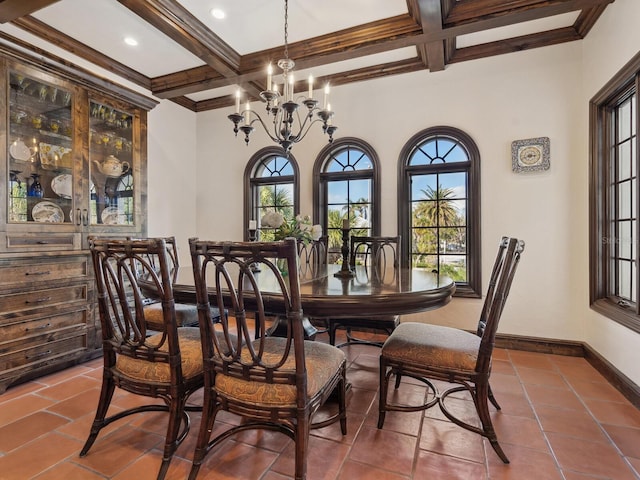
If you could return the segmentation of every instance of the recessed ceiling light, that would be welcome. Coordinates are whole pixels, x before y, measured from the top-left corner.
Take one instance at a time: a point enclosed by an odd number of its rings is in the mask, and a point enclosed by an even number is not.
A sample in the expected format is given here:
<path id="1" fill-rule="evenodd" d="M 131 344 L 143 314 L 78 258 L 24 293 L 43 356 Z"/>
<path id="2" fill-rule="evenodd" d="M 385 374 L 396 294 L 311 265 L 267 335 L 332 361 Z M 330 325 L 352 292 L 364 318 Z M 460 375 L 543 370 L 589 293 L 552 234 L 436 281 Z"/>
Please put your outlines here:
<path id="1" fill-rule="evenodd" d="M 217 19 L 224 19 L 226 15 L 225 12 L 218 8 L 212 8 L 210 12 L 213 17 Z"/>
<path id="2" fill-rule="evenodd" d="M 138 45 L 138 41 L 135 38 L 131 37 L 126 37 L 125 36 L 124 41 L 127 45 L 133 46 L 137 46 Z"/>

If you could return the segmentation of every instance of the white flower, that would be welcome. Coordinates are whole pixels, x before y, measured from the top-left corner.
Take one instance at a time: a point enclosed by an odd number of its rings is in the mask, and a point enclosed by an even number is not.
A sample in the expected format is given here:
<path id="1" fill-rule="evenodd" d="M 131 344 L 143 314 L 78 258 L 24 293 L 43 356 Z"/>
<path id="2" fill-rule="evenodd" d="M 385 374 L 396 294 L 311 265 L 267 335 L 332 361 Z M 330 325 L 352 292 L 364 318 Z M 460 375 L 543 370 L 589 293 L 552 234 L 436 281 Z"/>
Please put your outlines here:
<path id="1" fill-rule="evenodd" d="M 278 228 L 284 223 L 284 218 L 282 214 L 278 212 L 274 211 L 270 211 L 265 214 L 261 219 L 261 226 L 269 228 Z"/>
<path id="2" fill-rule="evenodd" d="M 315 241 L 319 240 L 322 235 L 322 227 L 318 224 L 311 226 L 311 236 L 314 241 Z"/>

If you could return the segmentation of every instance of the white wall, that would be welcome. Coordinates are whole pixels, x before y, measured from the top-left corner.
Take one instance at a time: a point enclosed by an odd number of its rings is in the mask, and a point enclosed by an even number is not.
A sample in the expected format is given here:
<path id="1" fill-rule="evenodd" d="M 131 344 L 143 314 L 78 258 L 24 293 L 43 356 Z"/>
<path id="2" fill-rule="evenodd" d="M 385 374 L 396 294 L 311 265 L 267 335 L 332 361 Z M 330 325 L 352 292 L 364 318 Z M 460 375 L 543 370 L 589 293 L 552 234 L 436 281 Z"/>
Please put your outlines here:
<path id="1" fill-rule="evenodd" d="M 575 263 L 575 277 L 582 280 L 578 285 L 573 300 L 577 306 L 575 315 L 584 322 L 585 334 L 585 341 L 638 385 L 640 382 L 640 364 L 637 359 L 640 348 L 640 335 L 596 313 L 589 309 L 588 262 L 588 164 L 575 164 L 576 173 L 575 191 L 576 203 L 574 210 L 576 217 L 576 230 L 584 233 L 575 245 L 576 253 L 580 260 Z M 640 3 L 636 0 L 618 0 L 610 4 L 596 26 L 583 42 L 584 62 L 582 70 L 583 92 L 581 101 L 583 118 L 588 119 L 588 102 L 640 49 L 640 30 L 637 25 L 640 18 Z M 588 148 L 588 123 L 584 122 L 582 134 L 584 151 Z"/>
<path id="2" fill-rule="evenodd" d="M 188 238 L 196 235 L 196 207 L 195 184 L 197 176 L 197 157 L 196 114 L 172 102 L 164 100 L 148 114 L 148 127 L 148 232 L 148 236 L 176 236 L 181 265 L 189 266 L 191 261 L 188 252 Z"/>

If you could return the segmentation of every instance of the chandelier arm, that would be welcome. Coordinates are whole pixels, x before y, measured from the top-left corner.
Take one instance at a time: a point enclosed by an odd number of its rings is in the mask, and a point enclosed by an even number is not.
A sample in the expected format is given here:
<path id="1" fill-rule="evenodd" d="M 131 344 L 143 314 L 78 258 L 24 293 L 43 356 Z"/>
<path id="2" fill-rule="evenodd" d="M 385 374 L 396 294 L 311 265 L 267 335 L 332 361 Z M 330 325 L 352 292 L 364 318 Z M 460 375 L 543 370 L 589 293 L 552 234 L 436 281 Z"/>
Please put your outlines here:
<path id="1" fill-rule="evenodd" d="M 322 120 L 318 118 L 311 121 L 306 127 L 306 128 L 304 132 L 301 130 L 295 138 L 294 143 L 296 143 L 304 139 L 308 133 L 311 129 L 311 126 L 315 123 L 319 122 L 323 122 Z"/>
<path id="2" fill-rule="evenodd" d="M 255 119 L 251 120 L 251 124 L 253 124 L 256 120 L 259 121 L 263 128 L 265 132 L 270 138 L 270 139 L 275 142 L 279 144 L 280 140 L 277 136 L 272 135 L 267 126 L 259 114 L 254 110 L 253 112 L 252 110 L 252 115 L 256 117 Z"/>

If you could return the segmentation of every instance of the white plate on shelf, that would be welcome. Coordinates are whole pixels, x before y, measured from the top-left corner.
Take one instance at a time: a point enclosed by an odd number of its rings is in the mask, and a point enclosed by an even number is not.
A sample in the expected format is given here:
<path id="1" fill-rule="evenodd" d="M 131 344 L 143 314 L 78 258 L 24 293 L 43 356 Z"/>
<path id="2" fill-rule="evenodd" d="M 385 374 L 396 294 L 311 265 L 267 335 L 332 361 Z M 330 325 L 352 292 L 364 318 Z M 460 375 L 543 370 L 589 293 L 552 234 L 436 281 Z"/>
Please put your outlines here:
<path id="1" fill-rule="evenodd" d="M 42 168 L 49 170 L 53 170 L 62 167 L 69 168 L 71 167 L 70 160 L 71 159 L 70 155 L 71 149 L 65 147 L 53 145 L 46 143 L 39 143 L 39 155 Z"/>
<path id="2" fill-rule="evenodd" d="M 116 207 L 107 207 L 102 211 L 101 215 L 101 219 L 103 224 L 112 225 L 116 225 L 119 223 L 118 208 Z"/>
<path id="3" fill-rule="evenodd" d="M 35 222 L 60 223 L 64 222 L 64 215 L 63 211 L 59 206 L 52 202 L 46 201 L 42 201 L 35 205 L 32 210 L 32 216 Z"/>
<path id="4" fill-rule="evenodd" d="M 73 177 L 69 174 L 62 174 L 54 177 L 51 183 L 52 191 L 62 198 L 68 199 L 72 199 L 72 183 Z"/>
<path id="5" fill-rule="evenodd" d="M 11 156 L 15 159 L 21 161 L 28 161 L 31 157 L 31 152 L 28 146 L 21 140 L 17 140 L 12 143 L 9 149 Z"/>

